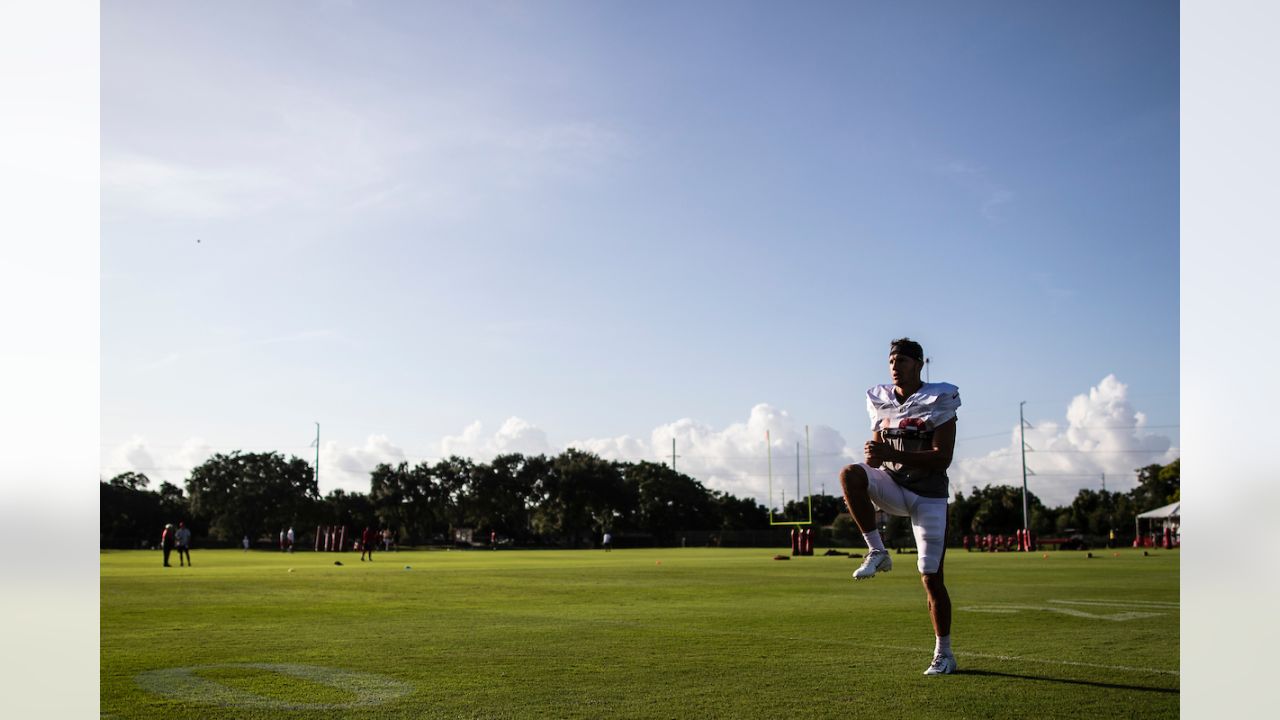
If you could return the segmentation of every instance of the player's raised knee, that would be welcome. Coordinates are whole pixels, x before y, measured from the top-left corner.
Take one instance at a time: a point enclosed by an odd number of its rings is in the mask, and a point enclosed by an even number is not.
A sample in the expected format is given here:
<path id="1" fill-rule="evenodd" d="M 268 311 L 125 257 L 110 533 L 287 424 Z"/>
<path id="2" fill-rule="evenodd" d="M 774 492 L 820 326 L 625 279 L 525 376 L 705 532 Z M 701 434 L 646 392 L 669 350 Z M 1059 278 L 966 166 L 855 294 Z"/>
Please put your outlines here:
<path id="1" fill-rule="evenodd" d="M 840 474 L 840 479 L 842 486 L 846 489 L 865 489 L 868 484 L 867 476 L 864 468 L 858 464 L 851 464 L 843 468 Z"/>

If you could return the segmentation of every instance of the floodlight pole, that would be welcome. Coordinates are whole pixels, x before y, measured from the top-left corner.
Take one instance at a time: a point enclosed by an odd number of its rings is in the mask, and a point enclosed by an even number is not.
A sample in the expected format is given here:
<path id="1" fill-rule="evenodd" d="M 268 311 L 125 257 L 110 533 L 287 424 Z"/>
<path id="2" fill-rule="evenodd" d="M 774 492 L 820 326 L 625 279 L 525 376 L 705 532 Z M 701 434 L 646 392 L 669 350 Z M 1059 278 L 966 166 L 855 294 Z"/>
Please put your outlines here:
<path id="1" fill-rule="evenodd" d="M 1023 486 L 1022 495 L 1023 515 L 1024 523 L 1023 527 L 1024 531 L 1029 530 L 1027 494 L 1027 478 L 1026 455 L 1025 430 L 1025 421 L 1023 411 L 1023 406 L 1027 403 L 1023 400 L 1020 404 L 1020 438 L 1022 465 L 1022 474 Z"/>
<path id="2" fill-rule="evenodd" d="M 315 458 L 315 480 L 318 493 L 319 464 L 320 444 L 320 424 L 315 421 L 316 429 L 316 434 L 315 445 L 316 449 Z"/>

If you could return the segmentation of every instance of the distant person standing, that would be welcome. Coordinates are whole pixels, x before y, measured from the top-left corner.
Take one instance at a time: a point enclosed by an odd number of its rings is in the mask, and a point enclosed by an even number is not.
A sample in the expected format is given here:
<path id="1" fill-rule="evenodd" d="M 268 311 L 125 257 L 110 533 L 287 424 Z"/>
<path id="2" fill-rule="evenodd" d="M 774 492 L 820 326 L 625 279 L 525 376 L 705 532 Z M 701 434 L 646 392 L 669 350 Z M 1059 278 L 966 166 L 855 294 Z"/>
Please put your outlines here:
<path id="1" fill-rule="evenodd" d="M 372 562 L 372 557 L 375 543 L 377 542 L 375 533 L 367 525 L 362 534 L 361 541 L 361 561 L 364 560 L 367 552 L 369 561 Z"/>
<path id="2" fill-rule="evenodd" d="M 248 535 L 244 535 L 242 542 L 243 546 L 243 550 L 246 552 L 250 549 L 250 539 Z"/>
<path id="3" fill-rule="evenodd" d="M 170 562 L 170 555 L 174 546 L 175 540 L 174 526 L 171 524 L 166 524 L 162 532 L 161 544 L 163 553 L 163 567 L 171 567 Z"/>
<path id="4" fill-rule="evenodd" d="M 612 536 L 610 532 L 605 532 L 603 536 L 602 543 L 603 548 L 606 552 L 610 552 L 612 548 Z"/>
<path id="5" fill-rule="evenodd" d="M 186 528 L 184 522 L 180 521 L 175 535 L 176 545 L 180 562 L 180 566 L 188 566 L 192 565 L 189 549 L 191 534 L 190 530 Z"/>
<path id="6" fill-rule="evenodd" d="M 389 527 L 383 529 L 381 535 L 384 547 L 384 551 L 390 551 L 392 542 L 392 532 Z"/>
<path id="7" fill-rule="evenodd" d="M 291 526 L 287 532 L 287 537 L 286 535 L 288 552 L 292 553 L 295 539 L 294 530 Z"/>
<path id="8" fill-rule="evenodd" d="M 279 535 L 279 543 L 280 551 L 283 552 L 286 550 L 286 531 L 283 529 L 281 529 Z"/>

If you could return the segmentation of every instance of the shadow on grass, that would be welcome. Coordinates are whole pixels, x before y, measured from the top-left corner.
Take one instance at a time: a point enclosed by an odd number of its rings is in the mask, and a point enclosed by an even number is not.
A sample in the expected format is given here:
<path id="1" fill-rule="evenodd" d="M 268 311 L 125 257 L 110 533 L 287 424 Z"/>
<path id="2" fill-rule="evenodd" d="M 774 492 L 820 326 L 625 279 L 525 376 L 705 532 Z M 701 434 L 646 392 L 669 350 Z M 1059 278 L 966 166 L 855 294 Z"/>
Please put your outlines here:
<path id="1" fill-rule="evenodd" d="M 1129 690 L 1170 694 L 1180 694 L 1180 688 L 1169 688 L 1153 687 L 1081 680 L 1000 672 L 985 670 L 973 670 L 961 669 L 955 674 L 962 675 L 1000 677 L 1078 685 L 1110 689 Z"/>

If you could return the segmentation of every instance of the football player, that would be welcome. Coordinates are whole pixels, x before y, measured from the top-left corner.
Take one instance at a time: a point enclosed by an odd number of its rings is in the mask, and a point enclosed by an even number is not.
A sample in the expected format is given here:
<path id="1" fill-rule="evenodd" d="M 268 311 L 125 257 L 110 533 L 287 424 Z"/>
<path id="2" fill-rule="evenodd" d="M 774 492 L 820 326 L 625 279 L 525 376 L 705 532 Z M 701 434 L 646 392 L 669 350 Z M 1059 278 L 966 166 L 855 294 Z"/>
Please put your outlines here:
<path id="1" fill-rule="evenodd" d="M 928 600 L 928 606 L 936 638 L 934 657 L 924 675 L 951 674 L 958 668 L 951 647 L 951 602 L 943 580 L 949 482 L 946 470 L 952 461 L 956 432 L 956 409 L 961 405 L 957 387 L 947 383 L 923 383 L 920 376 L 926 361 L 920 344 L 906 337 L 890 343 L 889 366 L 893 384 L 880 384 L 867 390 L 867 406 L 871 421 L 872 437 L 864 446 L 865 462 L 844 467 L 840 477 L 845 501 L 870 550 L 853 577 L 858 581 L 892 569 L 892 561 L 875 523 L 876 508 L 891 515 L 909 517 L 918 551 L 918 567 Z"/>

